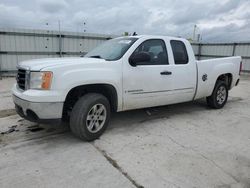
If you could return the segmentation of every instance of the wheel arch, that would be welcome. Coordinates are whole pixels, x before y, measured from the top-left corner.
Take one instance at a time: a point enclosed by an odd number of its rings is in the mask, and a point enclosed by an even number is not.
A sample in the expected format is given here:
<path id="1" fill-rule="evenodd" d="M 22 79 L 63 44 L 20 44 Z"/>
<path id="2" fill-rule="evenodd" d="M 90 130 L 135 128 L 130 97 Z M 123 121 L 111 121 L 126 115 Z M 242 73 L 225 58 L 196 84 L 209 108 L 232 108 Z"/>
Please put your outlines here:
<path id="1" fill-rule="evenodd" d="M 229 91 L 231 88 L 232 81 L 233 79 L 233 75 L 230 73 L 224 73 L 222 74 L 221 74 L 218 76 L 214 85 L 219 81 L 221 81 L 225 82 L 228 88 Z"/>
<path id="2" fill-rule="evenodd" d="M 113 85 L 104 83 L 100 83 L 96 84 L 88 84 L 76 86 L 70 89 L 67 94 L 65 98 L 63 109 L 63 117 L 65 120 L 65 117 L 70 115 L 70 112 L 78 99 L 88 93 L 98 93 L 104 95 L 108 100 L 110 102 L 111 108 L 112 111 L 116 112 L 118 108 L 118 94 L 116 89 Z"/>

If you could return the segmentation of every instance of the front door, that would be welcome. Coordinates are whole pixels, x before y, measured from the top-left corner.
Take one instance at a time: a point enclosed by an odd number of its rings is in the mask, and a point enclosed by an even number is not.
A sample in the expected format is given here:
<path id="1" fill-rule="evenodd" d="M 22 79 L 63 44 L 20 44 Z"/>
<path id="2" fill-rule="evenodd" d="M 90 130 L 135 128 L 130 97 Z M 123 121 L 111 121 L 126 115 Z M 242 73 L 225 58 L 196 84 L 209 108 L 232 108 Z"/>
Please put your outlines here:
<path id="1" fill-rule="evenodd" d="M 150 39 L 141 43 L 135 50 L 132 55 L 137 53 L 144 52 L 150 55 L 151 60 L 147 62 L 141 62 L 134 67 L 130 65 L 127 58 L 124 60 L 123 65 L 123 108 L 124 110 L 147 107 L 163 105 L 171 103 L 172 98 L 171 95 L 173 92 L 173 83 L 172 74 L 170 70 L 169 60 L 166 46 L 165 42 L 161 39 Z"/>

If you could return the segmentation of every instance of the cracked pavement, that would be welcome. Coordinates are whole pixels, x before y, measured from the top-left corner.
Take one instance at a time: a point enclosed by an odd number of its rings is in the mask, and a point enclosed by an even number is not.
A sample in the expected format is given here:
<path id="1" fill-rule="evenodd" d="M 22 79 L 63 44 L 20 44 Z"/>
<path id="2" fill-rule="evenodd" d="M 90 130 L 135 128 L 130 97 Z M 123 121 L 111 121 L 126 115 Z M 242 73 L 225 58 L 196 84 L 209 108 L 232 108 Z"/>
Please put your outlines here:
<path id="1" fill-rule="evenodd" d="M 101 138 L 91 143 L 80 141 L 72 135 L 67 124 L 59 125 L 45 125 L 33 123 L 24 120 L 14 113 L 9 90 L 15 79 L 11 78 L 0 80 L 0 187 L 109 187 L 183 187 L 187 188 L 191 187 L 204 188 L 208 187 L 225 188 L 250 188 L 250 79 L 249 75 L 242 78 L 239 86 L 230 91 L 228 102 L 224 108 L 220 110 L 209 109 L 206 105 L 204 100 L 181 104 L 118 113 L 114 114 L 109 127 Z"/>

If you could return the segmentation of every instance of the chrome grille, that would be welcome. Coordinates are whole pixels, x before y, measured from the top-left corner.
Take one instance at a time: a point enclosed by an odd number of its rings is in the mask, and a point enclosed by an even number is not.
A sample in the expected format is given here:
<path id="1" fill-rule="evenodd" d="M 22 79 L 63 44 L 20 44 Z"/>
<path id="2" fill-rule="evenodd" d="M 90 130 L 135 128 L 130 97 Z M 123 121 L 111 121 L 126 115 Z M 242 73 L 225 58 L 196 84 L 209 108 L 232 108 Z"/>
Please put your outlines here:
<path id="1" fill-rule="evenodd" d="M 17 84 L 20 89 L 25 90 L 26 75 L 26 70 L 22 69 L 18 69 L 17 76 L 16 75 Z"/>

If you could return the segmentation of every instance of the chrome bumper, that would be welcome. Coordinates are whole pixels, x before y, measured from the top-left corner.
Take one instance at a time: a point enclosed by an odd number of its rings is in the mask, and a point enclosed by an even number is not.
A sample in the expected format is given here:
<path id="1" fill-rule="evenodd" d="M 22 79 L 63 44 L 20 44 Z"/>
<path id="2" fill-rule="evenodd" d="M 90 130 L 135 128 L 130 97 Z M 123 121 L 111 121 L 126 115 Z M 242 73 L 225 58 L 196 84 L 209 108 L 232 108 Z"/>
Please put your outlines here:
<path id="1" fill-rule="evenodd" d="M 25 100 L 22 99 L 14 95 L 13 96 L 13 100 L 15 104 L 17 113 L 21 116 L 28 120 L 37 122 L 45 120 L 45 121 L 48 120 L 61 119 L 62 117 L 63 106 L 63 102 L 33 102 Z"/>

